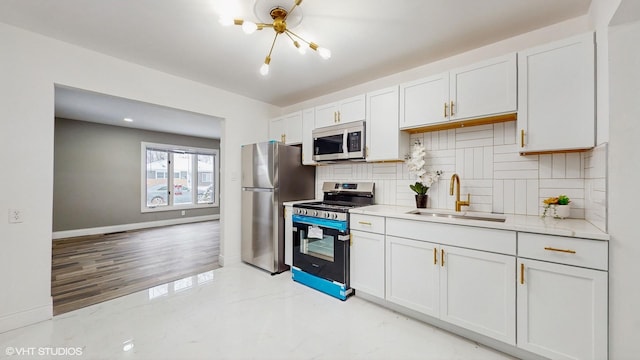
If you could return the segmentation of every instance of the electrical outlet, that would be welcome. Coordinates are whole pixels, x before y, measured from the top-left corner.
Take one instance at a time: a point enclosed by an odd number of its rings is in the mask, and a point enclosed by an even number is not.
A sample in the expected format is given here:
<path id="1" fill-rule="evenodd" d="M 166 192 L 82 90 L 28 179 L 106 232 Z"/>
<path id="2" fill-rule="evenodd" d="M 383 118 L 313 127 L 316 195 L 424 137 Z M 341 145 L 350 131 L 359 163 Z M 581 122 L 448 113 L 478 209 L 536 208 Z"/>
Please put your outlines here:
<path id="1" fill-rule="evenodd" d="M 181 214 L 183 217 L 186 213 L 186 211 L 184 210 L 183 211 L 182 209 Z"/>
<path id="2" fill-rule="evenodd" d="M 9 209 L 8 215 L 8 219 L 9 223 L 22 223 L 24 219 L 23 218 L 23 210 L 19 209 Z"/>

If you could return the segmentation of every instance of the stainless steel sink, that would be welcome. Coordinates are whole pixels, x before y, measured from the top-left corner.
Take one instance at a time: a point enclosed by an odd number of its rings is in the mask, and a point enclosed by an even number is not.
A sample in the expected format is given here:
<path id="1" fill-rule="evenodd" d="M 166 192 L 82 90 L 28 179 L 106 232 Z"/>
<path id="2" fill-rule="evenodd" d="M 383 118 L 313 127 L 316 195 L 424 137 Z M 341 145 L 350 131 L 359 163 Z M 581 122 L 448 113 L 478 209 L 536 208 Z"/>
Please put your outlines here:
<path id="1" fill-rule="evenodd" d="M 458 219 L 473 220 L 487 221 L 496 222 L 505 222 L 506 218 L 504 216 L 491 214 L 484 215 L 479 213 L 455 213 L 444 211 L 438 211 L 416 209 L 406 213 L 409 214 L 446 218 Z"/>

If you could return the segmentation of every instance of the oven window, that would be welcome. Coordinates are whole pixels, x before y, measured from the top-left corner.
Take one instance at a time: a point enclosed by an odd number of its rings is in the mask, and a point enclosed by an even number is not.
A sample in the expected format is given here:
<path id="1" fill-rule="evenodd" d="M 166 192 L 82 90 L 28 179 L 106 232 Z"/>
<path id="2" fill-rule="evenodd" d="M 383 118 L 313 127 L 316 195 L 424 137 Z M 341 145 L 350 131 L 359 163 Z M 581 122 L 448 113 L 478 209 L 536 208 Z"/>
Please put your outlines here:
<path id="1" fill-rule="evenodd" d="M 335 240 L 334 236 L 327 235 L 323 233 L 321 228 L 309 226 L 309 233 L 302 229 L 300 234 L 301 240 L 300 252 L 304 254 L 331 262 L 334 262 L 334 244 Z"/>

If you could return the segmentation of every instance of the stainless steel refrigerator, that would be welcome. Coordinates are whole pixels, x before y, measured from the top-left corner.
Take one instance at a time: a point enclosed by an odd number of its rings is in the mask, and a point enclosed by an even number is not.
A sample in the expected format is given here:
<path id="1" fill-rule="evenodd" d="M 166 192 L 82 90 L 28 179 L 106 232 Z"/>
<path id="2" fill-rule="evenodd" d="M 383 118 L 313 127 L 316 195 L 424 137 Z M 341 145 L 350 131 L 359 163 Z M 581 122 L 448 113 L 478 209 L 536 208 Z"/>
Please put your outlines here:
<path id="1" fill-rule="evenodd" d="M 242 163 L 241 232 L 241 257 L 243 261 L 273 273 L 281 273 L 289 268 L 284 263 L 284 215 L 283 202 L 288 201 L 311 199 L 315 199 L 315 167 L 301 165 L 301 151 L 299 147 L 286 145 L 273 141 L 242 146 L 241 159 Z"/>

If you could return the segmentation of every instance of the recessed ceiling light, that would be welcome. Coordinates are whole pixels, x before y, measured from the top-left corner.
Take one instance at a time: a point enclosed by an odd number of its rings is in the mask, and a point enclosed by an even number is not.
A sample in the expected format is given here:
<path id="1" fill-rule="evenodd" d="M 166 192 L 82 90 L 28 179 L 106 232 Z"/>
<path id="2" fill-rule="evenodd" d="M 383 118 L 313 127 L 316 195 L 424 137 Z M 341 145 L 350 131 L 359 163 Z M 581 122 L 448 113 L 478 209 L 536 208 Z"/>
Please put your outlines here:
<path id="1" fill-rule="evenodd" d="M 133 119 L 129 118 L 124 118 L 123 120 L 126 122 L 133 122 Z"/>

